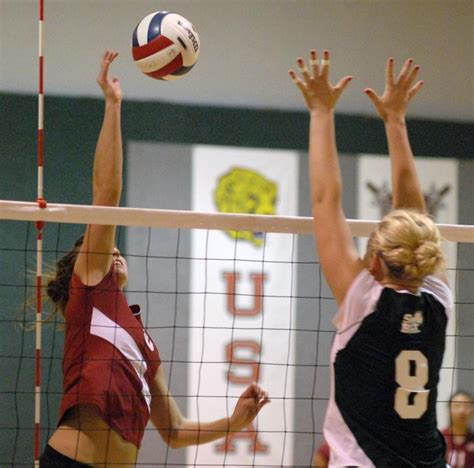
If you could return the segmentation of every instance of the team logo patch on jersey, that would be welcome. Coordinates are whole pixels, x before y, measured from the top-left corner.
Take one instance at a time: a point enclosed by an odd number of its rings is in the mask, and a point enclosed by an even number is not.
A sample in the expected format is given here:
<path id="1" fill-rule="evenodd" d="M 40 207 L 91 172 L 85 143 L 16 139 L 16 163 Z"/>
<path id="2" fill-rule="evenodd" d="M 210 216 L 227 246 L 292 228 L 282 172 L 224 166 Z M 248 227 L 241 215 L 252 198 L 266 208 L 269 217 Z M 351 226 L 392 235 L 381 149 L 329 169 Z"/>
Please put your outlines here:
<path id="1" fill-rule="evenodd" d="M 410 334 L 418 333 L 421 331 L 420 328 L 423 323 L 423 315 L 421 311 L 418 311 L 413 314 L 404 314 L 403 319 L 401 326 L 400 332 Z"/>

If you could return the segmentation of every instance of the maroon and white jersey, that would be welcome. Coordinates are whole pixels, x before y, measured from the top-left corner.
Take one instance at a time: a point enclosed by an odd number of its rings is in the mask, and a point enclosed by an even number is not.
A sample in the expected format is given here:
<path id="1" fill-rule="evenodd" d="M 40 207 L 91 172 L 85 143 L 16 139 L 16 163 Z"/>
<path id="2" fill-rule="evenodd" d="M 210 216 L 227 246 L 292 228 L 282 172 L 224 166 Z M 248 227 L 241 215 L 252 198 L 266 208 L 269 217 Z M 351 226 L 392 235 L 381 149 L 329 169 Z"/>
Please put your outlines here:
<path id="1" fill-rule="evenodd" d="M 462 443 L 456 443 L 451 434 L 451 429 L 449 428 L 442 431 L 447 444 L 446 461 L 453 468 L 470 468 L 474 467 L 474 433 L 468 432 Z"/>
<path id="2" fill-rule="evenodd" d="M 329 445 L 325 440 L 319 447 L 317 451 L 316 455 L 318 455 L 322 458 L 328 463 L 329 463 L 330 457 L 330 449 Z"/>
<path id="3" fill-rule="evenodd" d="M 160 358 L 156 346 L 147 334 L 139 317 L 133 314 L 122 291 L 118 287 L 113 265 L 107 275 L 95 286 L 85 286 L 74 273 L 70 285 L 70 296 L 65 312 L 66 328 L 63 363 L 63 397 L 60 408 L 59 422 L 64 416 L 66 411 L 79 404 L 92 404 L 98 407 L 105 422 L 126 440 L 139 447 L 149 418 L 151 401 L 150 386 L 160 364 Z"/>

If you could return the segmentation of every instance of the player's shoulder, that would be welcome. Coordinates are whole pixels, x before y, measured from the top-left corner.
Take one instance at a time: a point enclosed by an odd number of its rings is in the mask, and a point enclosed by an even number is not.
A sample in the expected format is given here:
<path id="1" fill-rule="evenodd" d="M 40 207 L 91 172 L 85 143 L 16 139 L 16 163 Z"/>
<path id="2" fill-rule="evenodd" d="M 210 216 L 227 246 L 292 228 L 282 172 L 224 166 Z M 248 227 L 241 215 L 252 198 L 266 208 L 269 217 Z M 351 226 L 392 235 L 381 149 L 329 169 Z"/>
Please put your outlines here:
<path id="1" fill-rule="evenodd" d="M 332 322 L 338 330 L 343 329 L 358 321 L 360 321 L 371 312 L 375 310 L 375 306 L 379 298 L 383 288 L 381 284 L 377 282 L 367 269 L 362 269 L 354 279 L 342 303 L 339 308 L 337 313 Z"/>
<path id="2" fill-rule="evenodd" d="M 449 287 L 445 281 L 438 276 L 434 275 L 430 275 L 424 278 L 422 285 L 419 292 L 430 294 L 445 308 L 447 314 L 449 315 L 453 308 L 454 301 L 452 293 Z"/>
<path id="3" fill-rule="evenodd" d="M 349 300 L 354 300 L 357 298 L 366 298 L 367 295 L 379 297 L 383 287 L 379 282 L 378 283 L 369 271 L 364 267 L 354 279 L 349 289 L 348 294 Z"/>

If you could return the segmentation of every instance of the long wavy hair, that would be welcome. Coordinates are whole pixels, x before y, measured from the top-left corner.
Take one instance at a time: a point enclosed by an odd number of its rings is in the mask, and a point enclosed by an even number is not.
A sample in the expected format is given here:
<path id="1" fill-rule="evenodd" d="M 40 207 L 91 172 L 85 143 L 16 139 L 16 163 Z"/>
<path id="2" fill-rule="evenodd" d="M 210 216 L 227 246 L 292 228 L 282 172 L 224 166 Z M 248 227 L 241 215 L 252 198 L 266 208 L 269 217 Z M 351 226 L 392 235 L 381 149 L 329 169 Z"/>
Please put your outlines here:
<path id="1" fill-rule="evenodd" d="M 48 296 L 54 305 L 54 310 L 52 314 L 60 313 L 64 317 L 65 308 L 69 299 L 69 287 L 75 264 L 79 250 L 84 240 L 84 235 L 81 235 L 75 242 L 72 250 L 71 250 L 59 259 L 56 265 L 55 271 L 48 281 L 46 290 Z"/>

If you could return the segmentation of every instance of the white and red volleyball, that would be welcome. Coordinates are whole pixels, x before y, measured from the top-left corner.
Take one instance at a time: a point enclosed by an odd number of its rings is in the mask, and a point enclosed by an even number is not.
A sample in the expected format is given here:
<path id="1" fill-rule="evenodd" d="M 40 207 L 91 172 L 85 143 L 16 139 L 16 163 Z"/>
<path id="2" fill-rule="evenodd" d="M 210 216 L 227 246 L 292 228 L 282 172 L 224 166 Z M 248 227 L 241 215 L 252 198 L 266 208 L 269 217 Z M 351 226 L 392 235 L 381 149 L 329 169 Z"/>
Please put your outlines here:
<path id="1" fill-rule="evenodd" d="M 132 43 L 132 53 L 135 62 L 142 72 L 152 78 L 164 80 L 175 80 L 181 78 L 190 71 L 197 61 L 200 50 L 200 43 L 199 36 L 192 23 L 181 15 L 164 11 L 157 11 L 146 16 L 140 21 L 133 32 Z"/>

